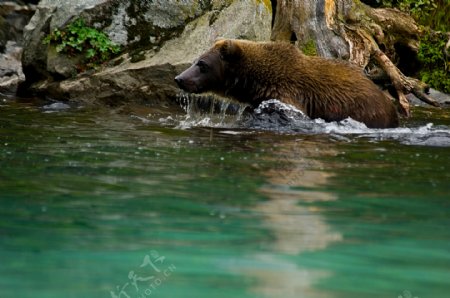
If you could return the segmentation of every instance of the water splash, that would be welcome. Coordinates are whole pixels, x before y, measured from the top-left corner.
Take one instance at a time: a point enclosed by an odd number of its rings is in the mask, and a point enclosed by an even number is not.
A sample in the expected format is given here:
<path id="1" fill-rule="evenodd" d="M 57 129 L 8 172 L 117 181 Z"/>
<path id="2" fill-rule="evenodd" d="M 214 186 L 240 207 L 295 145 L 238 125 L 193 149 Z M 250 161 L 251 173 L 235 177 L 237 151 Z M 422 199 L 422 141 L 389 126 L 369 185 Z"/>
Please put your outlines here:
<path id="1" fill-rule="evenodd" d="M 450 127 L 441 125 L 436 127 L 432 122 L 425 125 L 414 127 L 402 127 L 386 129 L 378 129 L 368 128 L 365 124 L 349 118 L 343 120 L 338 122 L 326 122 L 321 119 L 311 119 L 294 107 L 286 104 L 274 99 L 264 102 L 257 108 L 251 118 L 247 123 L 248 127 L 287 133 L 318 134 L 323 134 L 330 135 L 338 139 L 350 141 L 355 138 L 368 138 L 376 141 L 391 140 L 396 140 L 403 144 L 412 145 L 437 146 L 450 147 Z"/>
<path id="2" fill-rule="evenodd" d="M 195 127 L 207 127 L 230 128 L 237 128 L 243 116 L 244 111 L 248 106 L 239 104 L 219 98 L 212 95 L 201 96 L 182 93 L 177 96 L 181 106 L 185 110 L 186 114 L 183 119 L 180 120 L 176 128 L 185 129 Z"/>
<path id="3" fill-rule="evenodd" d="M 283 103 L 276 99 L 271 99 L 263 102 L 251 112 L 247 111 L 248 106 L 242 105 L 209 95 L 205 96 L 200 96 L 181 93 L 178 99 L 186 114 L 175 118 L 170 116 L 159 121 L 163 125 L 172 125 L 180 129 L 187 129 L 197 127 L 225 128 L 226 133 L 233 134 L 237 131 L 239 133 L 245 133 L 256 130 L 273 131 L 278 133 L 295 134 L 327 135 L 337 140 L 349 142 L 363 138 L 375 141 L 393 140 L 408 145 L 416 145 L 450 147 L 450 128 L 444 125 L 436 126 L 431 123 L 425 125 L 384 129 L 378 129 L 368 128 L 365 124 L 349 118 L 336 122 L 326 122 L 321 119 L 311 119 L 294 106 Z"/>

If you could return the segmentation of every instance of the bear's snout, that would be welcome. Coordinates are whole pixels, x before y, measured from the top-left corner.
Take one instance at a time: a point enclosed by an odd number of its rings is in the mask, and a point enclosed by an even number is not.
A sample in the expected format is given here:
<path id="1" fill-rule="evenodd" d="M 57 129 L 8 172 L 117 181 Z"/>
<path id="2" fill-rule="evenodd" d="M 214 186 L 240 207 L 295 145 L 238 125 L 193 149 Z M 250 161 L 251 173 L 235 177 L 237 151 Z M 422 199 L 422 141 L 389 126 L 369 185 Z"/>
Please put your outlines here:
<path id="1" fill-rule="evenodd" d="M 177 84 L 181 89 L 183 85 L 183 80 L 180 76 L 176 76 L 175 79 L 174 79 Z"/>
<path id="2" fill-rule="evenodd" d="M 196 85 L 195 79 L 192 78 L 190 73 L 189 72 L 187 73 L 188 70 L 178 75 L 174 78 L 174 80 L 180 89 L 181 89 L 188 92 L 197 92 L 198 90 L 197 83 Z"/>

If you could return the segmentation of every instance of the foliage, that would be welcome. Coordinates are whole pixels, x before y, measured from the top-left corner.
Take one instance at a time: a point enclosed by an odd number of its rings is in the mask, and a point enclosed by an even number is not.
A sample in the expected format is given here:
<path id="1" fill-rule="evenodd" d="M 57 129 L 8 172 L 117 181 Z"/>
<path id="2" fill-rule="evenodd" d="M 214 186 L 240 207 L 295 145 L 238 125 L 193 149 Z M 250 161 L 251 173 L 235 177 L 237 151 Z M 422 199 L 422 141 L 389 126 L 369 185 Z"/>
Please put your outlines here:
<path id="1" fill-rule="evenodd" d="M 435 0 L 402 0 L 404 1 L 399 1 L 398 6 L 399 9 L 408 12 L 419 21 L 420 21 L 424 22 L 429 15 L 437 8 L 437 5 Z"/>
<path id="2" fill-rule="evenodd" d="M 437 31 L 450 31 L 450 23 L 449 19 L 450 13 L 450 6 L 448 0 L 376 0 L 368 1 L 366 0 L 362 2 L 370 3 L 370 5 L 386 7 L 393 7 L 409 13 L 423 26 L 427 26 Z"/>
<path id="3" fill-rule="evenodd" d="M 426 33 L 420 39 L 420 46 L 418 54 L 418 58 L 423 66 L 420 72 L 420 79 L 432 87 L 448 93 L 450 93 L 450 65 L 449 59 L 445 54 L 445 45 L 448 39 L 448 35 L 440 32 L 450 32 L 450 7 L 449 0 L 373 0 L 368 4 L 385 7 L 394 7 L 411 14 L 423 28 L 422 31 Z"/>
<path id="4" fill-rule="evenodd" d="M 422 80 L 431 86 L 450 94 L 450 59 L 445 54 L 444 49 L 448 38 L 447 34 L 433 32 L 435 33 L 427 33 L 422 37 L 418 54 L 418 58 L 423 64 L 420 74 Z"/>
<path id="5" fill-rule="evenodd" d="M 432 87 L 450 94 L 450 66 L 448 57 L 445 54 L 445 46 L 448 39 L 447 34 L 440 33 L 439 31 L 450 31 L 450 24 L 449 20 L 450 12 L 450 6 L 446 0 L 402 0 L 397 2 L 400 9 L 409 12 L 417 20 L 419 24 L 423 26 L 423 31 L 426 32 L 420 39 L 420 45 L 418 55 L 418 59 L 423 65 L 420 74 L 420 79 Z"/>
<path id="6" fill-rule="evenodd" d="M 112 42 L 105 33 L 101 32 L 94 28 L 88 27 L 83 19 L 79 18 L 63 29 L 54 29 L 44 40 L 45 44 L 54 44 L 58 53 L 64 53 L 70 56 L 75 56 L 79 54 L 84 54 L 85 60 L 90 67 L 98 65 L 112 58 L 112 57 L 120 52 L 120 47 Z"/>

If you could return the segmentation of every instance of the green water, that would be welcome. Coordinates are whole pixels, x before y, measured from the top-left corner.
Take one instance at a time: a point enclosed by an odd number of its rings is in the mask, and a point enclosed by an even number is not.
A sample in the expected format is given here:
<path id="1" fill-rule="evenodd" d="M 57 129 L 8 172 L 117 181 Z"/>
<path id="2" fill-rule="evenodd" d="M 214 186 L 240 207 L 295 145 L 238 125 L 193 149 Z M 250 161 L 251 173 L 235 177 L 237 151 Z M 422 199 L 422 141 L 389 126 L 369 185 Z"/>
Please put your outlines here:
<path id="1" fill-rule="evenodd" d="M 0 107 L 0 297 L 219 297 L 346 297 L 388 297 L 397 298 L 450 297 L 450 147 L 406 145 L 397 140 L 354 136 L 337 137 L 326 134 L 292 134 L 248 129 L 238 130 L 195 128 L 183 130 L 150 123 L 104 110 L 73 109 L 48 114 L 38 106 L 23 103 L 5 102 Z M 437 122 L 448 126 L 448 112 L 443 112 Z M 424 113 L 417 123 L 428 122 Z"/>

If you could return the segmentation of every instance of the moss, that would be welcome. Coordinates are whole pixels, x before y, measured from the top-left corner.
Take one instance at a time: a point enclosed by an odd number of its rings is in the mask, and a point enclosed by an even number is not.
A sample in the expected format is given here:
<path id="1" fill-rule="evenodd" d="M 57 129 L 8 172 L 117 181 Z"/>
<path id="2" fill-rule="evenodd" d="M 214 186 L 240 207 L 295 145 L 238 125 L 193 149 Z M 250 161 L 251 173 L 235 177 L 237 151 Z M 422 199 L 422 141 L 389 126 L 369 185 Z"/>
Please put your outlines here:
<path id="1" fill-rule="evenodd" d="M 145 60 L 145 52 L 143 51 L 132 51 L 130 54 L 131 58 L 130 61 L 131 63 L 135 63 L 140 61 Z"/>
<path id="2" fill-rule="evenodd" d="M 257 3 L 261 3 L 265 5 L 264 6 L 269 10 L 267 11 L 272 12 L 272 4 L 270 0 L 256 0 Z"/>
<path id="3" fill-rule="evenodd" d="M 316 56 L 318 55 L 316 45 L 313 39 L 309 39 L 302 47 L 301 49 L 304 54 L 310 56 Z"/>

